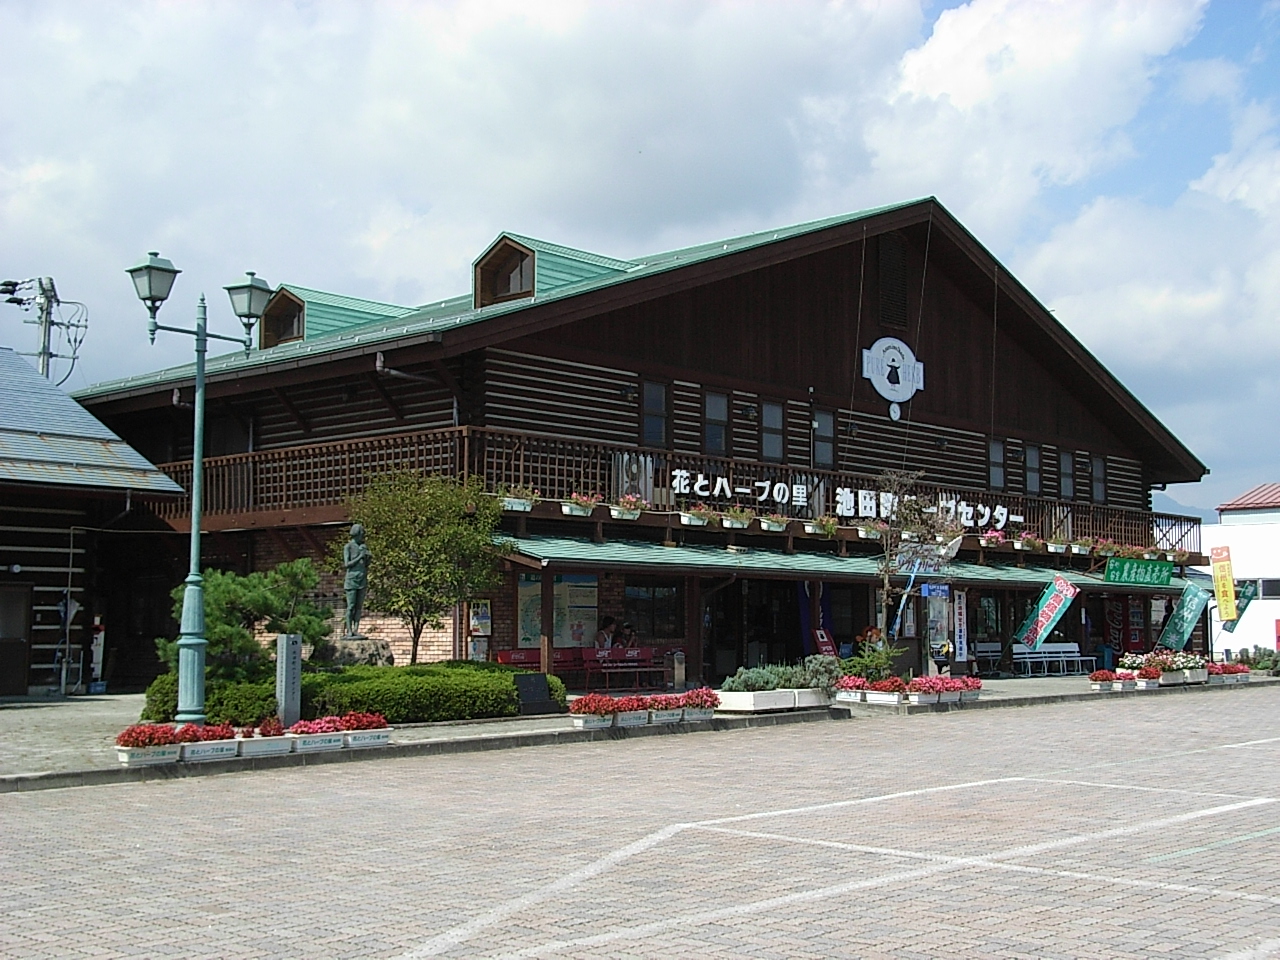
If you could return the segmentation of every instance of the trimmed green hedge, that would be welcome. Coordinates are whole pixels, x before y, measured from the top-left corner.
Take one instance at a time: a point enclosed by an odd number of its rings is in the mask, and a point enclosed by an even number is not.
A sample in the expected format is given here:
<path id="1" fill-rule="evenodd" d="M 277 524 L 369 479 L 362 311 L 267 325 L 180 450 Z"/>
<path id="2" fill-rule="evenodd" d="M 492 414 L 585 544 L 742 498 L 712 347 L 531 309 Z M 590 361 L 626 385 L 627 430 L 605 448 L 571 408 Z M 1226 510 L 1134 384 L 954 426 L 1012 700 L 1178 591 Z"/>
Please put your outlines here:
<path id="1" fill-rule="evenodd" d="M 460 660 L 400 667 L 355 666 L 332 672 L 305 673 L 302 677 L 302 717 L 308 718 L 354 711 L 382 713 L 391 724 L 513 716 L 520 712 L 513 675 L 525 671 L 494 663 Z M 207 687 L 206 710 L 209 722 L 254 723 L 276 712 L 274 684 L 226 684 L 213 682 Z M 173 720 L 177 706 L 177 674 L 164 674 L 150 685 L 141 719 L 165 722 Z M 550 694 L 564 708 L 567 694 L 562 680 L 548 675 Z"/>

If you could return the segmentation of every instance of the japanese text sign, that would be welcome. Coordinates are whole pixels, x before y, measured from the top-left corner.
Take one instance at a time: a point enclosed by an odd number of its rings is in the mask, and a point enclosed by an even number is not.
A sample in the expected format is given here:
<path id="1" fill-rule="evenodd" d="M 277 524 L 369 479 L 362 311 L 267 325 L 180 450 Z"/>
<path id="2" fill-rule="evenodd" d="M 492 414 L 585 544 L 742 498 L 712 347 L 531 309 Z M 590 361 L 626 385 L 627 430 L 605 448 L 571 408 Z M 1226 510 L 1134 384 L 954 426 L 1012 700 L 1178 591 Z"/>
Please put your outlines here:
<path id="1" fill-rule="evenodd" d="M 1187 584 L 1174 609 L 1169 616 L 1157 644 L 1175 650 L 1181 650 L 1185 645 L 1210 596 L 1208 592 L 1194 584 Z"/>
<path id="2" fill-rule="evenodd" d="M 1214 584 L 1214 591 L 1217 602 L 1219 619 L 1223 621 L 1238 620 L 1235 597 L 1230 551 L 1229 546 L 1211 547 L 1211 566 Z"/>
<path id="3" fill-rule="evenodd" d="M 1166 586 L 1170 584 L 1174 567 L 1174 563 L 1163 561 L 1153 561 L 1113 557 L 1108 559 L 1104 575 L 1105 582 L 1132 585 Z"/>
<path id="4" fill-rule="evenodd" d="M 1053 581 L 1046 587 L 1037 604 L 1020 628 L 1014 639 L 1033 649 L 1037 648 L 1051 632 L 1061 618 L 1072 601 L 1079 592 L 1079 588 L 1060 576 L 1055 575 Z"/>

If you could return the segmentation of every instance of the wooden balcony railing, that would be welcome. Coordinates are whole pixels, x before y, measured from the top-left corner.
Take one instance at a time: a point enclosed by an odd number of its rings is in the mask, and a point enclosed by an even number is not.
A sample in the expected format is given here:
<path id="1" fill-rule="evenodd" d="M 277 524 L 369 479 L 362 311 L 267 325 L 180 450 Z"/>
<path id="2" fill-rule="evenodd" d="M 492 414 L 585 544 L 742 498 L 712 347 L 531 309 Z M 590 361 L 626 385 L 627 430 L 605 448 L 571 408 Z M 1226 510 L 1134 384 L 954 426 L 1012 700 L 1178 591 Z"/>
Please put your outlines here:
<path id="1" fill-rule="evenodd" d="M 204 513 L 209 516 L 340 506 L 378 475 L 401 469 L 460 477 L 482 476 L 489 491 L 520 485 L 536 489 L 544 499 L 564 499 L 574 492 L 597 492 L 612 501 L 625 492 L 640 495 L 658 510 L 674 510 L 698 502 L 722 506 L 737 503 L 794 517 L 847 514 L 879 490 L 874 476 L 644 449 L 474 427 L 458 427 L 205 459 Z M 1009 528 L 1028 529 L 1045 539 L 1107 538 L 1125 544 L 1200 553 L 1200 521 L 1196 518 L 977 490 L 952 489 L 922 484 L 917 492 L 955 506 L 962 518 L 987 527 L 1003 516 Z M 154 508 L 167 520 L 185 519 L 190 513 L 189 499 L 158 503 Z M 190 489 L 190 461 L 160 465 L 182 487 Z M 796 503 L 795 489 L 803 489 L 805 504 Z M 860 518 L 851 515 L 842 521 L 854 525 Z"/>

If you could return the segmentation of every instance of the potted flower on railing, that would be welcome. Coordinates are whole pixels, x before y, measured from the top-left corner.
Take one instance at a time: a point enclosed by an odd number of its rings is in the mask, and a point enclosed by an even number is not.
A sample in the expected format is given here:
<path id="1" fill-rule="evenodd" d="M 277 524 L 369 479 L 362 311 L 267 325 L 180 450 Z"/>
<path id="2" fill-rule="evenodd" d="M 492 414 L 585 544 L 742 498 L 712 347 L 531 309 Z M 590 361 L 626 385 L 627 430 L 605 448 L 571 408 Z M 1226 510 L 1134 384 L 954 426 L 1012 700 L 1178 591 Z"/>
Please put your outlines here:
<path id="1" fill-rule="evenodd" d="M 649 721 L 649 715 L 648 698 L 641 696 L 625 696 L 616 699 L 615 704 L 614 723 L 615 727 L 633 727 L 646 725 Z"/>
<path id="2" fill-rule="evenodd" d="M 292 751 L 293 745 L 292 741 L 284 736 L 284 728 L 278 717 L 269 717 L 261 721 L 256 732 L 253 726 L 247 726 L 237 732 L 237 739 L 239 743 L 239 757 L 251 757 L 286 754 Z"/>
<path id="3" fill-rule="evenodd" d="M 1133 544 L 1125 544 L 1118 547 L 1120 557 L 1128 559 L 1143 559 L 1146 552 L 1146 548 L 1142 546 Z"/>
<path id="4" fill-rule="evenodd" d="M 520 512 L 530 512 L 535 504 L 540 498 L 539 490 L 519 484 L 508 487 L 500 492 L 503 502 L 503 509 L 507 511 Z"/>
<path id="5" fill-rule="evenodd" d="M 773 513 L 758 518 L 761 529 L 766 532 L 781 533 L 786 531 L 789 523 L 789 518 L 781 514 Z"/>
<path id="6" fill-rule="evenodd" d="M 979 699 L 982 686 L 982 682 L 980 678 L 973 676 L 964 676 L 959 678 L 962 686 L 961 695 L 961 702 L 974 701 Z"/>
<path id="7" fill-rule="evenodd" d="M 1178 549 L 1170 552 L 1166 552 L 1166 559 L 1170 562 L 1182 565 L 1186 563 L 1190 557 L 1190 553 L 1185 550 Z"/>
<path id="8" fill-rule="evenodd" d="M 852 675 L 846 675 L 839 678 L 836 683 L 835 701 L 839 704 L 859 703 L 864 702 L 864 695 L 869 683 L 864 677 Z"/>
<path id="9" fill-rule="evenodd" d="M 907 692 L 907 685 L 900 677 L 892 676 L 869 684 L 864 693 L 865 701 L 870 704 L 893 705 L 900 705 Z"/>
<path id="10" fill-rule="evenodd" d="M 861 524 L 857 527 L 858 535 L 861 539 L 876 540 L 880 540 L 889 529 L 889 523 L 877 520 Z"/>
<path id="11" fill-rule="evenodd" d="M 1026 551 L 1033 551 L 1038 550 L 1044 547 L 1045 541 L 1036 536 L 1033 532 L 1024 530 L 1011 542 L 1015 550 Z"/>
<path id="12" fill-rule="evenodd" d="M 818 535 L 829 539 L 834 536 L 839 527 L 839 519 L 832 515 L 825 515 L 813 520 L 804 521 L 804 528 L 806 533 L 812 535 Z"/>
<path id="13" fill-rule="evenodd" d="M 1106 557 L 1115 556 L 1120 553 L 1120 545 L 1113 541 L 1107 538 L 1097 538 L 1092 545 L 1097 555 Z"/>
<path id="14" fill-rule="evenodd" d="M 719 514 L 709 506 L 702 504 L 697 504 L 679 513 L 681 524 L 688 526 L 702 526 L 715 525 L 718 521 Z"/>
<path id="15" fill-rule="evenodd" d="M 755 516 L 754 512 L 751 508 L 736 504 L 726 509 L 719 517 L 719 524 L 726 529 L 747 529 Z"/>
<path id="16" fill-rule="evenodd" d="M 353 711 L 346 714 L 340 718 L 340 725 L 344 733 L 344 747 L 354 749 L 387 746 L 392 731 L 383 715 L 378 713 Z"/>
<path id="17" fill-rule="evenodd" d="M 688 691 L 683 696 L 683 722 L 703 722 L 712 720 L 715 708 L 720 705 L 720 698 L 715 691 L 707 687 L 703 687 Z"/>
<path id="18" fill-rule="evenodd" d="M 1161 671 L 1158 667 L 1150 666 L 1143 666 L 1136 672 L 1136 689 L 1141 690 L 1153 690 L 1158 689 L 1161 684 Z"/>
<path id="19" fill-rule="evenodd" d="M 670 694 L 659 694 L 645 698 L 648 710 L 648 723 L 657 725 L 677 723 L 683 719 L 684 705 L 684 695 Z"/>
<path id="20" fill-rule="evenodd" d="M 642 511 L 648 508 L 648 502 L 638 495 L 628 494 L 622 494 L 616 503 L 609 506 L 611 519 L 632 521 L 638 519 Z"/>
<path id="21" fill-rule="evenodd" d="M 1052 554 L 1066 554 L 1069 546 L 1065 540 L 1050 538 L 1046 543 L 1047 551 Z"/>
<path id="22" fill-rule="evenodd" d="M 1117 678 L 1117 674 L 1112 671 L 1103 669 L 1093 671 L 1089 676 L 1092 691 L 1103 692 L 1109 692 L 1115 689 L 1113 685 Z"/>
<path id="23" fill-rule="evenodd" d="M 982 547 L 997 547 L 1007 543 L 1007 538 L 1003 530 L 990 529 L 979 533 L 979 540 Z"/>
<path id="24" fill-rule="evenodd" d="M 590 693 L 571 701 L 568 708 L 575 729 L 600 729 L 612 726 L 614 715 L 617 711 L 616 701 L 611 697 L 597 693 Z"/>
<path id="25" fill-rule="evenodd" d="M 127 766 L 137 766 L 173 763 L 179 759 L 181 748 L 174 728 L 167 724 L 142 723 L 129 726 L 116 737 L 115 744 L 119 761 Z"/>
<path id="26" fill-rule="evenodd" d="M 603 498 L 599 493 L 587 493 L 573 492 L 567 501 L 561 501 L 561 510 L 564 515 L 584 517 L 591 517 L 596 507 L 602 502 Z"/>
<path id="27" fill-rule="evenodd" d="M 1088 556 L 1094 546 L 1093 538 L 1083 537 L 1073 540 L 1070 544 L 1070 550 L 1072 555 L 1081 556 Z"/>

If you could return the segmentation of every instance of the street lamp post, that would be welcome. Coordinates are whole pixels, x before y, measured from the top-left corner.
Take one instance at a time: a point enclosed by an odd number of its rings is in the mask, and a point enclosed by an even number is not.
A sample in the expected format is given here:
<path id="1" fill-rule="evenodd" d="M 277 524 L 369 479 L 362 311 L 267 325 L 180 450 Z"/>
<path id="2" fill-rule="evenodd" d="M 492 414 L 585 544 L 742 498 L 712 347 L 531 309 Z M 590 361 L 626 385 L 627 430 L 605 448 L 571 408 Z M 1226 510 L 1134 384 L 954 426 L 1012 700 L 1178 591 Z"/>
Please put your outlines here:
<path id="1" fill-rule="evenodd" d="M 203 478 L 203 450 L 205 407 L 205 360 L 208 338 L 242 345 L 247 356 L 252 345 L 251 332 L 254 324 L 262 315 L 272 290 L 266 282 L 249 272 L 246 280 L 226 286 L 234 312 L 244 326 L 244 338 L 208 333 L 205 296 L 201 295 L 197 306 L 195 330 L 159 325 L 156 319 L 157 312 L 169 295 L 179 270 L 153 250 L 143 262 L 126 271 L 133 280 L 137 294 L 147 307 L 150 315 L 148 330 L 152 344 L 159 330 L 195 336 L 195 385 L 190 530 L 189 572 L 185 582 L 178 648 L 179 693 L 176 721 L 204 723 L 206 645 L 200 546 Z"/>

